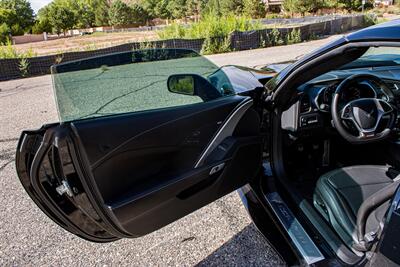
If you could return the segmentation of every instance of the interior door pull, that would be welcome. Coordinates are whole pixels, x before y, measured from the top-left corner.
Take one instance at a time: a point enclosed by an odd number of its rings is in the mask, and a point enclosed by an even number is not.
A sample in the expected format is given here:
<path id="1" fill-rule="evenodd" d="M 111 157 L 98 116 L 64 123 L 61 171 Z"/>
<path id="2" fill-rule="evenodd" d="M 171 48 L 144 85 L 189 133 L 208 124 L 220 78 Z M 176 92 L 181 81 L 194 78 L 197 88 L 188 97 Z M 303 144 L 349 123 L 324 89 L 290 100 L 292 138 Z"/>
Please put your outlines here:
<path id="1" fill-rule="evenodd" d="M 225 167 L 225 163 L 222 163 L 212 168 L 209 174 L 210 176 L 220 171 Z"/>

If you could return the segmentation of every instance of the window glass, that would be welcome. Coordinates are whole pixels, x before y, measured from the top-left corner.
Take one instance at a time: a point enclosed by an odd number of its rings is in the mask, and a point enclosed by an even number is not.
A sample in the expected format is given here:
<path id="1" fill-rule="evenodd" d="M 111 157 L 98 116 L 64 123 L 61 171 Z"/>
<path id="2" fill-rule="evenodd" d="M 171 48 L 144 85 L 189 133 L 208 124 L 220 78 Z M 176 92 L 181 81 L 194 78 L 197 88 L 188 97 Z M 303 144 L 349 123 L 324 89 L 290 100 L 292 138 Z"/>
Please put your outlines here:
<path id="1" fill-rule="evenodd" d="M 370 47 L 361 57 L 350 63 L 342 67 L 342 69 L 367 68 L 373 67 L 396 66 L 400 65 L 400 47 Z"/>
<path id="2" fill-rule="evenodd" d="M 154 49 L 111 54 L 52 66 L 53 83 L 60 120 L 63 122 L 133 112 L 180 106 L 191 104 L 200 103 L 206 100 L 196 95 L 174 93 L 168 90 L 168 80 L 171 75 L 184 74 L 194 74 L 206 78 L 219 68 L 205 58 L 190 50 L 176 49 Z"/>

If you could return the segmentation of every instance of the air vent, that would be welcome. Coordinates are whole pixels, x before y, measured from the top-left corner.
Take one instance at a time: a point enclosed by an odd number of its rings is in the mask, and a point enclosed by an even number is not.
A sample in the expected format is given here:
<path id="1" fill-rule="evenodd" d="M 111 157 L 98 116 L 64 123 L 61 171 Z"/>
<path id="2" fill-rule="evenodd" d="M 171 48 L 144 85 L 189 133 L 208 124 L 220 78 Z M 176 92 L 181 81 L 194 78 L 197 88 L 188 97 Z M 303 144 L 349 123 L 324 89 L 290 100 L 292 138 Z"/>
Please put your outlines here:
<path id="1" fill-rule="evenodd" d="M 306 113 L 310 111 L 311 109 L 311 103 L 309 98 L 308 95 L 304 95 L 301 99 L 300 102 L 300 113 Z"/>

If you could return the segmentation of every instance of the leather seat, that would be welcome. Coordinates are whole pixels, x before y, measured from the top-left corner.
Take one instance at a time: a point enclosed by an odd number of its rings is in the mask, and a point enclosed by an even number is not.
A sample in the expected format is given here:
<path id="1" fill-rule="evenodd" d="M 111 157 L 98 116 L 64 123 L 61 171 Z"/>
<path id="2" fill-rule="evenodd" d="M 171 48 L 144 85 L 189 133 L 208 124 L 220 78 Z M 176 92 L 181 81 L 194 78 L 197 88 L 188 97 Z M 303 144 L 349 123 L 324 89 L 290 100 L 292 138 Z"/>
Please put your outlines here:
<path id="1" fill-rule="evenodd" d="M 398 176 L 398 172 L 386 166 L 354 166 L 337 169 L 327 173 L 319 178 L 314 194 L 314 206 L 332 226 L 345 243 L 351 248 L 357 247 L 356 243 L 360 240 L 357 234 L 357 216 L 359 216 L 360 207 L 369 199 L 376 203 L 373 196 L 382 192 L 387 192 L 387 188 L 394 184 L 394 178 Z M 381 222 L 383 222 L 384 217 L 389 207 L 389 203 L 390 195 L 384 198 L 380 197 L 381 201 L 378 206 L 374 207 L 372 212 L 367 214 L 365 225 L 365 233 L 377 233 Z M 392 188 L 390 191 L 395 192 Z"/>

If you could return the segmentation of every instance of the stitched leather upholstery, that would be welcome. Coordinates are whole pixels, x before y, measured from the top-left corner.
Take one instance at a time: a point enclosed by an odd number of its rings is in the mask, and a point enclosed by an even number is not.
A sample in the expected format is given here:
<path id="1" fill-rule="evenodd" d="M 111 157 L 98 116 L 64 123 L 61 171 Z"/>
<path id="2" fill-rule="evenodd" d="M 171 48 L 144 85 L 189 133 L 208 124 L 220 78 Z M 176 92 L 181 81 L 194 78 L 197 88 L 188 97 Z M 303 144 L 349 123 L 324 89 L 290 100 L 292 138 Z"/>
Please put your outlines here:
<path id="1" fill-rule="evenodd" d="M 357 213 L 362 203 L 369 197 L 383 188 L 393 183 L 393 178 L 399 174 L 386 166 L 378 166 L 367 165 L 363 166 L 354 166 L 337 169 L 327 173 L 319 178 L 314 194 L 314 205 L 317 209 L 332 226 L 345 243 L 351 248 L 357 240 L 356 227 Z M 376 232 L 387 211 L 390 203 L 386 202 L 375 209 L 369 216 L 366 223 L 366 233 L 372 232 Z"/>

